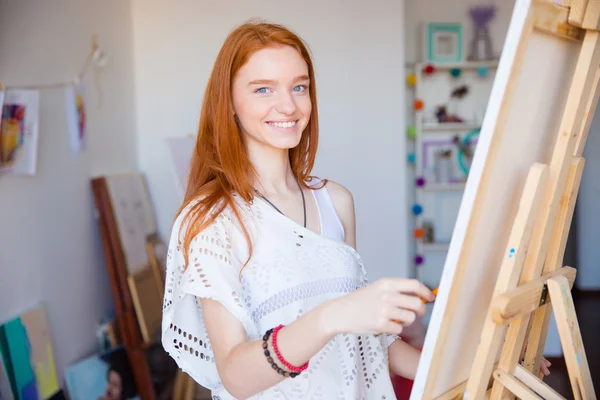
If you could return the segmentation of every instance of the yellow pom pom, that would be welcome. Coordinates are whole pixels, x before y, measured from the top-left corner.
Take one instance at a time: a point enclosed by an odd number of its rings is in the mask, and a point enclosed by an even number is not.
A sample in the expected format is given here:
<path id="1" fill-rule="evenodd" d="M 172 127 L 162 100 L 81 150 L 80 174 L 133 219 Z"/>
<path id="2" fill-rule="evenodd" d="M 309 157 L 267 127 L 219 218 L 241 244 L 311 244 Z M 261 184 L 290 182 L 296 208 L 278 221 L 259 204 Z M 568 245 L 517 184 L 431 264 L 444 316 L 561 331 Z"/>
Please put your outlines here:
<path id="1" fill-rule="evenodd" d="M 416 74 L 412 73 L 407 76 L 407 81 L 408 85 L 413 86 L 416 84 Z"/>

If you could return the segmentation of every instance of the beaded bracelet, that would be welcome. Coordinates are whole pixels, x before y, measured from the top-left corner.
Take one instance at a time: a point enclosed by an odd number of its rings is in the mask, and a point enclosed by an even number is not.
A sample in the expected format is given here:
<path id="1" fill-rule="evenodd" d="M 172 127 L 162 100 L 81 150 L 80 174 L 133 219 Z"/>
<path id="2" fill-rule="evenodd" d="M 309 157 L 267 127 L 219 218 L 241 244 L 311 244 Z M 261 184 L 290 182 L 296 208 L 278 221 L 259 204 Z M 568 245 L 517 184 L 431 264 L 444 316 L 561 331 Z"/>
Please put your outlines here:
<path id="1" fill-rule="evenodd" d="M 275 352 L 280 362 L 286 367 L 290 370 L 299 374 L 308 368 L 308 362 L 299 367 L 293 366 L 283 358 L 278 348 L 277 343 L 277 335 L 280 329 L 283 328 L 283 325 L 278 325 L 280 326 L 275 327 L 272 334 L 272 345 Z"/>
<path id="2" fill-rule="evenodd" d="M 265 356 L 266 356 L 269 363 L 274 370 L 285 377 L 289 377 L 294 378 L 300 373 L 297 372 L 291 372 L 283 369 L 277 365 L 271 356 L 268 348 L 268 344 L 269 338 L 274 330 L 275 329 L 271 328 L 264 334 L 262 348 L 263 346 Z"/>

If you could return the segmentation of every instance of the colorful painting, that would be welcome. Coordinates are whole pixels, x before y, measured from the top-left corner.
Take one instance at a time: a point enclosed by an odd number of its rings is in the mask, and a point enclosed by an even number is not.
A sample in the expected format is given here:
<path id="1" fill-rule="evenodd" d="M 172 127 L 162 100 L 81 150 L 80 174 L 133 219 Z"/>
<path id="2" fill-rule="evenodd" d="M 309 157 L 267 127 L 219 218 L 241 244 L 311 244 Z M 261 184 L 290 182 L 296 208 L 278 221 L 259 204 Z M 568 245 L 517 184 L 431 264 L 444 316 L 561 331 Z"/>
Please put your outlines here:
<path id="1" fill-rule="evenodd" d="M 0 126 L 0 170 L 8 171 L 14 175 L 34 175 L 36 170 L 39 120 L 39 92 L 31 90 L 12 90 L 4 92 L 4 102 L 2 106 L 2 120 Z"/>
<path id="2" fill-rule="evenodd" d="M 133 399 L 138 397 L 132 371 L 124 347 L 119 347 L 113 350 L 87 358 L 67 368 L 65 377 L 70 400 L 86 400 L 90 399 L 107 400 Z"/>
<path id="3" fill-rule="evenodd" d="M 49 399 L 60 390 L 55 367 L 51 338 L 49 333 L 45 311 L 42 305 L 27 311 L 20 316 L 6 323 L 0 327 L 0 346 L 7 375 L 10 382 L 14 399 L 27 400 Z"/>
<path id="4" fill-rule="evenodd" d="M 10 167 L 14 166 L 24 143 L 24 132 L 25 106 L 21 104 L 8 104 L 2 108 L 2 128 L 0 131 L 0 166 L 5 167 Z"/>
<path id="5" fill-rule="evenodd" d="M 83 83 L 79 82 L 75 84 L 67 86 L 65 90 L 66 114 L 67 125 L 69 134 L 69 139 L 71 150 L 75 153 L 80 152 L 84 146 L 84 140 L 86 129 L 86 117 L 85 92 Z"/>
<path id="6" fill-rule="evenodd" d="M 3 357 L 0 357 L 0 400 L 14 400 L 13 392 L 5 364 Z"/>

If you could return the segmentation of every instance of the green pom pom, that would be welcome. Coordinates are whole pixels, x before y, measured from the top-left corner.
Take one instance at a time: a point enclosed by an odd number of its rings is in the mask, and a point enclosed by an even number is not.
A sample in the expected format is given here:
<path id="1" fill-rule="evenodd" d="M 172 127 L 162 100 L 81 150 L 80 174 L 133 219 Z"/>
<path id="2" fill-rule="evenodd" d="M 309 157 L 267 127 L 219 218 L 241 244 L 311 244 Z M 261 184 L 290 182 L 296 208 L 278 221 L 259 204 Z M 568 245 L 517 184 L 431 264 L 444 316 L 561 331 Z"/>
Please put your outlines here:
<path id="1" fill-rule="evenodd" d="M 416 130 L 415 126 L 409 126 L 407 130 L 407 136 L 410 138 L 415 138 L 416 136 Z"/>
<path id="2" fill-rule="evenodd" d="M 461 69 L 459 68 L 452 68 L 450 72 L 452 77 L 458 78 L 461 74 Z"/>

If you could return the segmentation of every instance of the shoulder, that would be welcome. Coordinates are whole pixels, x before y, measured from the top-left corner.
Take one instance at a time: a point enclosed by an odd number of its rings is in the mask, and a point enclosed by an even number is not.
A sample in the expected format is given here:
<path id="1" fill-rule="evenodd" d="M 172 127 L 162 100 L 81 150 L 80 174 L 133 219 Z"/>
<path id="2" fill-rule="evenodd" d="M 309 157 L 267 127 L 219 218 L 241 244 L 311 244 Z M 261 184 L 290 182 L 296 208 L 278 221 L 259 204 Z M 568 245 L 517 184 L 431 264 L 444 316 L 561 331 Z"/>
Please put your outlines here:
<path id="1" fill-rule="evenodd" d="M 341 211 L 352 211 L 354 214 L 354 199 L 351 191 L 344 186 L 337 182 L 332 180 L 327 180 L 325 187 L 326 187 L 331 197 L 335 207 Z"/>
<path id="2" fill-rule="evenodd" d="M 331 198 L 334 207 L 344 229 L 344 241 L 352 247 L 356 248 L 356 232 L 355 211 L 354 198 L 350 190 L 344 186 L 332 180 L 327 180 L 325 186 Z"/>
<path id="3" fill-rule="evenodd" d="M 231 205 L 224 204 L 220 202 L 207 209 L 202 203 L 203 197 L 198 197 L 191 200 L 180 209 L 173 223 L 173 230 L 177 230 L 181 235 L 189 230 L 198 234 L 204 231 L 226 226 L 226 222 L 231 222 Z M 193 226 L 202 226 L 204 229 L 193 229 Z"/>

